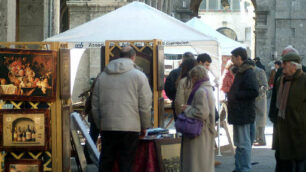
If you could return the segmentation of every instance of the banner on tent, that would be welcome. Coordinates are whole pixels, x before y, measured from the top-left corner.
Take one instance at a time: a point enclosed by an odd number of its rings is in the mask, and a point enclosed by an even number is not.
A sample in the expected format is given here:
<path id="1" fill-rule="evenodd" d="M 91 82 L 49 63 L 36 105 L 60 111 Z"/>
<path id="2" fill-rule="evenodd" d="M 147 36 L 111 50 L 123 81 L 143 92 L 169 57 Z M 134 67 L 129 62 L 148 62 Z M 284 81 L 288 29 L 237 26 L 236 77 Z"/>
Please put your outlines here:
<path id="1" fill-rule="evenodd" d="M 106 45 L 105 44 L 104 42 L 78 42 L 76 43 L 72 43 L 70 44 L 70 48 L 78 48 L 82 49 L 91 48 L 100 48 Z M 177 41 L 175 42 L 163 42 L 162 45 L 165 46 L 180 46 L 185 45 L 183 46 L 190 45 L 190 42 L 188 41 Z M 137 43 L 136 41 L 136 46 L 144 46 L 144 42 L 141 42 Z M 125 46 L 125 44 L 128 45 L 130 44 L 128 44 L 123 42 L 119 44 L 121 45 L 119 46 Z"/>

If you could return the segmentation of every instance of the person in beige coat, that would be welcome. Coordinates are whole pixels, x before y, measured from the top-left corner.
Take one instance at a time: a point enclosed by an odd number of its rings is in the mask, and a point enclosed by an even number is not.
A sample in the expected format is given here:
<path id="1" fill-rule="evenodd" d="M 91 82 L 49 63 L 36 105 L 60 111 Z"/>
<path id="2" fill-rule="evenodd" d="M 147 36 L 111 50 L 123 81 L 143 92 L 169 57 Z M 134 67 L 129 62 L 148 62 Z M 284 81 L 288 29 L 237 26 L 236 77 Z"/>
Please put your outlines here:
<path id="1" fill-rule="evenodd" d="M 119 167 L 119 171 L 132 171 L 132 166 L 138 143 L 140 131 L 143 131 L 151 126 L 151 117 L 152 95 L 148 80 L 145 74 L 138 69 L 134 62 L 136 56 L 136 52 L 132 47 L 128 46 L 121 49 L 120 58 L 110 62 L 105 69 L 99 76 L 95 84 L 92 99 L 92 112 L 94 121 L 97 127 L 101 132 L 102 144 L 102 148 L 100 156 L 100 160 L 99 171 L 105 172 L 112 171 L 115 160 L 117 160 Z"/>
<path id="2" fill-rule="evenodd" d="M 181 172 L 214 172 L 214 153 L 215 123 L 215 99 L 213 93 L 213 88 L 209 81 L 208 76 L 207 70 L 202 66 L 198 65 L 191 70 L 190 74 L 193 84 L 197 84 L 201 81 L 201 85 L 197 91 L 196 91 L 191 105 L 183 105 L 182 109 L 187 117 L 199 119 L 203 121 L 203 128 L 200 136 L 192 138 L 183 135 L 182 141 L 181 152 Z"/>

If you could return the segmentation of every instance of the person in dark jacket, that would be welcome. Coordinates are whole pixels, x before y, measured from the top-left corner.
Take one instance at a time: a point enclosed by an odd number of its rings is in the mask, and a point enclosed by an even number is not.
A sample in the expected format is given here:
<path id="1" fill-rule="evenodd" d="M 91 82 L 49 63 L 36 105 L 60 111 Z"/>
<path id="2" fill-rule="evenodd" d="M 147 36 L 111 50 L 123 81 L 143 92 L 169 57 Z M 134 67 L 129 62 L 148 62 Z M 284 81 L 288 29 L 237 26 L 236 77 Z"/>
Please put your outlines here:
<path id="1" fill-rule="evenodd" d="M 258 82 L 257 84 L 256 76 L 251 65 L 247 61 L 247 51 L 243 48 L 240 47 L 233 50 L 231 59 L 234 65 L 238 68 L 238 72 L 235 76 L 235 78 L 230 90 L 228 93 L 228 120 L 229 124 L 233 124 L 233 131 L 234 143 L 236 147 L 235 160 L 235 168 L 234 172 L 250 172 L 251 168 L 251 155 L 252 143 L 255 137 L 255 128 L 254 124 L 255 118 L 255 99 L 259 93 Z"/>
<path id="2" fill-rule="evenodd" d="M 254 59 L 255 63 L 256 66 L 264 70 L 265 72 L 265 67 L 261 62 L 259 57 L 255 57 Z"/>
<path id="3" fill-rule="evenodd" d="M 279 78 L 276 83 L 276 102 L 275 102 L 277 110 L 277 114 L 273 114 L 276 116 L 276 123 L 273 135 L 273 144 L 272 148 L 277 151 L 276 157 L 278 162 L 276 169 L 277 172 L 304 172 L 306 163 L 306 124 L 305 126 L 306 118 L 305 114 L 306 108 L 306 74 L 302 70 L 301 59 L 299 55 L 294 53 L 289 53 L 282 58 L 284 64 L 283 67 L 283 74 Z"/>
<path id="4" fill-rule="evenodd" d="M 271 121 L 275 124 L 276 124 L 277 113 L 277 109 L 275 104 L 276 100 L 276 92 L 278 91 L 273 86 L 271 99 L 270 104 L 269 117 Z M 288 45 L 282 52 L 281 56 L 283 57 L 284 56 L 289 53 L 294 53 L 298 55 L 299 55 L 299 52 L 294 48 L 290 45 Z M 274 79 L 274 84 L 275 86 L 276 82 L 280 76 L 281 76 L 283 72 L 283 68 L 281 67 L 276 73 Z M 306 66 L 302 65 L 302 71 L 306 73 Z"/>
<path id="5" fill-rule="evenodd" d="M 282 76 L 283 72 L 283 68 L 280 68 L 277 72 L 274 79 L 274 83 L 275 87 L 273 87 L 272 92 L 271 100 L 270 104 L 269 117 L 270 119 L 273 123 L 274 124 L 273 129 L 273 144 L 272 149 L 276 150 L 275 153 L 276 165 L 275 172 L 281 172 L 283 168 L 286 169 L 288 169 L 282 165 L 286 164 L 289 165 L 291 164 L 288 164 L 288 161 L 284 161 L 280 159 L 280 154 L 278 149 L 277 148 L 276 140 L 278 140 L 278 134 L 276 133 L 279 133 L 277 129 L 278 127 L 277 123 L 278 119 L 278 108 L 276 104 L 277 100 L 277 92 L 278 86 L 277 88 L 277 83 L 280 77 Z M 287 54 L 294 54 L 299 55 L 299 53 L 296 49 L 289 45 L 283 51 L 281 56 L 284 58 Z M 306 72 L 306 67 L 304 66 L 302 66 L 302 71 L 305 72 Z"/>
<path id="6" fill-rule="evenodd" d="M 180 67 L 173 70 L 170 73 L 166 79 L 164 87 L 165 92 L 167 96 L 171 101 L 172 99 L 172 106 L 174 118 L 176 119 L 175 106 L 174 107 L 175 103 L 176 89 L 176 84 L 181 72 L 181 65 Z M 194 59 L 195 61 L 194 55 L 190 52 L 185 52 L 183 56 L 182 61 L 183 62 L 187 59 Z"/>

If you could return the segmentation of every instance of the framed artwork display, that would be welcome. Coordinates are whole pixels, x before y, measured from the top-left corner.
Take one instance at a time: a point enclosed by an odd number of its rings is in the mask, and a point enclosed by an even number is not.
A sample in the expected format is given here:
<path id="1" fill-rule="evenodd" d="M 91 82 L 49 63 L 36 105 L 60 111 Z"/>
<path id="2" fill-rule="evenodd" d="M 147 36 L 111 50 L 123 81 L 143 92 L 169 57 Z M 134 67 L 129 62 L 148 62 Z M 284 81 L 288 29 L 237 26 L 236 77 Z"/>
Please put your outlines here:
<path id="1" fill-rule="evenodd" d="M 156 149 L 157 151 L 157 157 L 160 171 L 163 172 L 167 172 L 180 171 L 180 157 L 181 143 L 181 139 L 179 138 L 174 138 L 176 139 L 170 138 L 169 139 L 165 139 L 155 140 Z"/>
<path id="2" fill-rule="evenodd" d="M 20 160 L 5 160 L 5 167 L 4 172 L 43 172 L 43 164 L 42 160 L 41 160 L 24 159 Z"/>
<path id="3" fill-rule="evenodd" d="M 31 101 L 51 101 L 55 100 L 56 90 L 56 70 L 57 54 L 55 51 L 43 50 L 30 50 L 10 49 L 6 49 L 0 48 L 0 99 L 8 100 Z"/>
<path id="4" fill-rule="evenodd" d="M 49 141 L 50 137 L 50 129 L 49 131 L 50 126 L 49 111 L 48 109 L 12 109 L 8 110 L 0 110 L 0 124 L 1 122 L 0 130 L 0 149 L 9 151 L 14 150 L 48 150 Z"/>

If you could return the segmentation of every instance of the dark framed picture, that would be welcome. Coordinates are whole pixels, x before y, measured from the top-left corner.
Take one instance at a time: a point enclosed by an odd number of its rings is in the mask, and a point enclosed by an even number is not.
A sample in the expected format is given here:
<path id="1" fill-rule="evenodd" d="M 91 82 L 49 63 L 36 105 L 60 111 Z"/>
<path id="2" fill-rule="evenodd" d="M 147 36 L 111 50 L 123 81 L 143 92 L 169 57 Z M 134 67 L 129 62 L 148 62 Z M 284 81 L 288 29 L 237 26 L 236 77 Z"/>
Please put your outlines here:
<path id="1" fill-rule="evenodd" d="M 0 48 L 0 99 L 8 100 L 31 101 L 51 101 L 55 100 L 56 92 L 56 70 L 57 54 L 55 51 L 41 50 L 28 50 L 10 49 L 6 49 Z"/>
<path id="2" fill-rule="evenodd" d="M 9 110 L 0 110 L 0 150 L 12 151 L 13 150 L 48 150 L 50 135 L 50 124 L 49 109 L 11 109 Z"/>
<path id="3" fill-rule="evenodd" d="M 43 172 L 43 164 L 42 160 L 22 159 L 24 160 L 5 160 L 5 167 L 4 172 Z"/>
<path id="4" fill-rule="evenodd" d="M 165 139 L 155 140 L 155 142 L 157 153 L 157 157 L 160 171 L 163 172 L 167 172 L 180 171 L 180 157 L 181 143 L 181 139 L 179 138 L 174 138 L 176 139 L 170 138 L 169 139 Z"/>

